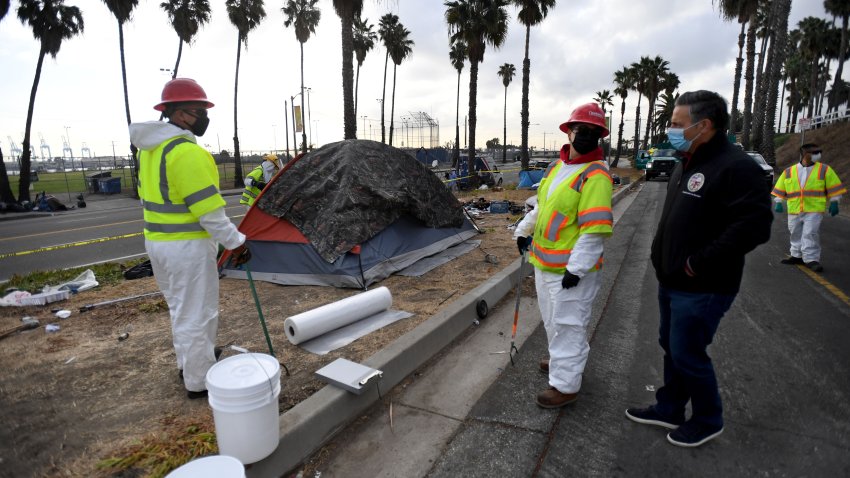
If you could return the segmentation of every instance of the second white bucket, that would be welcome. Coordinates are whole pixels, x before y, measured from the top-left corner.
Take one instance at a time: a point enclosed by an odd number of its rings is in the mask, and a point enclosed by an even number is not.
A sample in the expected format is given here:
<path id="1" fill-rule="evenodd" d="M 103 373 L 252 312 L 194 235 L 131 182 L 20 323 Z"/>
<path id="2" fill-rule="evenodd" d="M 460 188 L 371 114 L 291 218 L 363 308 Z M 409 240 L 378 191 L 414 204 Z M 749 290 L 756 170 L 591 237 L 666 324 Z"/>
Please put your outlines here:
<path id="1" fill-rule="evenodd" d="M 280 366 L 275 358 L 267 354 L 249 353 L 229 357 L 213 365 L 206 374 L 206 382 L 209 403 L 212 408 L 220 454 L 234 457 L 244 464 L 254 463 L 268 456 L 276 449 L 279 442 L 278 407 L 278 398 L 280 391 Z"/>

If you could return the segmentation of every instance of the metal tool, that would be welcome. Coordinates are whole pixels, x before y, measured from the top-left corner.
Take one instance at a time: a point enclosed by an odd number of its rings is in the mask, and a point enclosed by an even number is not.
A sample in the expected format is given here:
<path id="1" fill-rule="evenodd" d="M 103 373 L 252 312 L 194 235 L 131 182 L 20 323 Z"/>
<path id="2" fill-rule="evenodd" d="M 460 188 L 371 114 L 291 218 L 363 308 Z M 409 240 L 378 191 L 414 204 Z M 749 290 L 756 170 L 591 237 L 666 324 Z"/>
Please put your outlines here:
<path id="1" fill-rule="evenodd" d="M 516 298 L 514 319 L 512 328 L 511 345 L 510 343 L 509 355 L 512 366 L 515 365 L 513 357 L 515 351 L 518 355 L 518 350 L 515 346 L 515 339 L 517 330 L 521 293 L 522 280 L 523 276 L 522 274 L 524 262 L 525 263 L 526 254 L 524 251 L 521 256 L 521 260 L 518 272 L 516 291 Z"/>
<path id="2" fill-rule="evenodd" d="M 248 279 L 255 304 L 269 350 L 269 354 L 276 358 L 263 314 L 250 269 L 246 262 L 245 267 L 246 274 Z"/>
<path id="3" fill-rule="evenodd" d="M 24 321 L 22 325 L 16 326 L 0 332 L 0 339 L 4 338 L 15 333 L 19 331 L 29 330 L 37 328 L 39 325 L 39 321 L 35 319 Z"/>
<path id="4" fill-rule="evenodd" d="M 92 309 L 104 306 L 109 305 L 120 303 L 132 300 L 155 296 L 155 295 L 159 295 L 162 293 L 159 291 L 138 295 L 121 298 L 87 305 L 80 307 L 79 312 L 85 312 Z"/>

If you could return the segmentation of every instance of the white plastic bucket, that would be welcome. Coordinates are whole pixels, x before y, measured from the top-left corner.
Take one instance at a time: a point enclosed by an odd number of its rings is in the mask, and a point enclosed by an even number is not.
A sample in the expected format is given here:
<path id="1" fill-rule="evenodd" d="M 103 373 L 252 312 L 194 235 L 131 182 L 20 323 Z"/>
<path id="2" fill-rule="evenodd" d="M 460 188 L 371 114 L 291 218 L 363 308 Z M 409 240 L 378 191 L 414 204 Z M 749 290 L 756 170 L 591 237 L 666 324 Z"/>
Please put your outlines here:
<path id="1" fill-rule="evenodd" d="M 244 466 L 236 457 L 218 455 L 200 458 L 189 462 L 170 472 L 165 478 L 246 478 Z"/>
<path id="2" fill-rule="evenodd" d="M 276 359 L 266 354 L 249 353 L 229 357 L 213 365 L 206 374 L 206 382 L 209 403 L 212 408 L 220 454 L 235 457 L 243 464 L 254 463 L 268 456 L 277 448 L 279 441 L 278 408 L 278 398 L 280 391 L 280 366 Z"/>

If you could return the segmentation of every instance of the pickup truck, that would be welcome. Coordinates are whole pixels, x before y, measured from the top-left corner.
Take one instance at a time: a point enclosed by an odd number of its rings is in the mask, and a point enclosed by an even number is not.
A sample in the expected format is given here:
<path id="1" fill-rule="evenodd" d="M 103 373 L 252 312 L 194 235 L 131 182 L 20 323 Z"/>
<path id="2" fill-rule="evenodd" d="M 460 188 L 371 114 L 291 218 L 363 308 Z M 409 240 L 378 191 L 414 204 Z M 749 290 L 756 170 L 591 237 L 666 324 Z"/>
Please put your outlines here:
<path id="1" fill-rule="evenodd" d="M 669 180 L 671 174 L 676 165 L 680 160 L 680 153 L 673 149 L 659 149 L 654 152 L 646 164 L 645 173 L 647 181 L 658 178 L 665 178 Z"/>

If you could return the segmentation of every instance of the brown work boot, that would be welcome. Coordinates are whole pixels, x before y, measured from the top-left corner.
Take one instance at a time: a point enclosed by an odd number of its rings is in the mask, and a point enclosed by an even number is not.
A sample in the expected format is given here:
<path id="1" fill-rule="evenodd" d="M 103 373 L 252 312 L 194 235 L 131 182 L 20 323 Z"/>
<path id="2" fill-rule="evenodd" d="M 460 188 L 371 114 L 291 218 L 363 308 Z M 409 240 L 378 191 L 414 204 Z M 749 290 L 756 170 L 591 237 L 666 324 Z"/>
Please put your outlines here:
<path id="1" fill-rule="evenodd" d="M 549 365 L 550 359 L 546 358 L 548 359 L 541 359 L 539 363 L 539 370 L 544 373 L 549 373 Z"/>
<path id="2" fill-rule="evenodd" d="M 543 408 L 559 408 L 570 404 L 576 401 L 578 397 L 578 393 L 563 394 L 553 387 L 550 388 L 539 393 L 537 397 L 537 405 Z"/>

